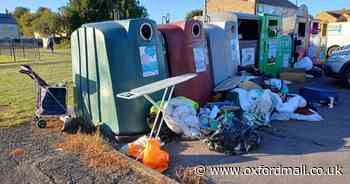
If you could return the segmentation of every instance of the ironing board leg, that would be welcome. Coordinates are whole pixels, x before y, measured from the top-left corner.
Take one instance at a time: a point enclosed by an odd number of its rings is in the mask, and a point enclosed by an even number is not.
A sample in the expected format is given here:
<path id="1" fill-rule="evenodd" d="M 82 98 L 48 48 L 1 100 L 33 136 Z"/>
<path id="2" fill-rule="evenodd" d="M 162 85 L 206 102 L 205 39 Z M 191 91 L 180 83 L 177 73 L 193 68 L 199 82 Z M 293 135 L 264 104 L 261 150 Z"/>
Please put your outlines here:
<path id="1" fill-rule="evenodd" d="M 164 117 L 166 116 L 166 112 L 165 111 L 167 107 L 168 103 L 164 106 L 164 112 L 161 120 L 160 125 L 157 132 L 156 137 L 157 139 L 159 136 L 159 134 L 164 121 Z M 172 95 L 174 91 L 175 86 L 172 86 L 168 97 L 168 101 L 169 103 L 172 97 Z"/>
<path id="2" fill-rule="evenodd" d="M 151 135 L 152 135 L 154 131 L 155 127 L 155 124 L 158 120 L 160 114 L 160 110 L 157 111 L 159 112 L 157 112 L 155 120 L 152 128 L 150 136 Z M 168 93 L 168 88 L 166 88 L 164 92 L 163 93 L 163 94 L 160 106 L 162 106 L 162 104 L 163 104 L 166 97 L 167 91 Z M 152 101 L 154 102 L 152 98 L 148 96 L 145 96 L 145 98 L 149 101 L 154 105 L 156 105 L 152 103 Z M 159 109 L 158 106 L 157 108 Z"/>
<path id="3" fill-rule="evenodd" d="M 162 109 L 161 105 L 165 103 L 165 98 L 167 95 L 168 89 L 170 88 L 166 88 L 163 94 L 162 102 L 161 100 L 160 106 L 148 95 L 144 95 L 144 98 L 147 100 L 158 109 L 158 114 L 157 112 L 156 118 L 154 122 L 150 136 L 150 138 L 152 137 L 154 130 L 155 129 L 158 118 L 161 112 L 163 113 L 163 116 L 161 120 L 160 126 L 157 132 L 157 136 L 156 136 L 157 138 L 160 131 L 160 129 L 164 120 L 164 117 L 166 113 L 165 110 L 167 108 L 167 104 L 166 103 Z M 168 102 L 171 99 L 175 86 L 172 86 L 168 97 Z"/>

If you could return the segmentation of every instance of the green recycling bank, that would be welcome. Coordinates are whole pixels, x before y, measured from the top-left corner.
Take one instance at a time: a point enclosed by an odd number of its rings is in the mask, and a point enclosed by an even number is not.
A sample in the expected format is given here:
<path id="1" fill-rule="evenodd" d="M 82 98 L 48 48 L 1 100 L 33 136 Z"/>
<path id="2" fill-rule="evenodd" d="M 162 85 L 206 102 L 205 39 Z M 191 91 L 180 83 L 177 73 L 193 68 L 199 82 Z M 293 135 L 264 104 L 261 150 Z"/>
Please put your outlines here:
<path id="1" fill-rule="evenodd" d="M 260 33 L 259 56 L 259 60 L 258 65 L 260 70 L 267 75 L 273 76 L 277 76 L 283 67 L 289 67 L 291 60 L 291 40 L 288 36 L 284 36 L 281 34 L 282 26 L 282 17 L 278 16 L 266 14 L 259 14 L 260 24 Z"/>
<path id="2" fill-rule="evenodd" d="M 72 49 L 73 74 L 75 107 L 76 114 L 86 122 L 95 124 L 107 128 L 116 135 L 127 136 L 145 133 L 148 129 L 146 118 L 150 104 L 142 98 L 128 101 L 117 98 L 116 94 L 147 84 L 164 79 L 168 77 L 168 73 L 164 55 L 164 47 L 161 36 L 157 31 L 157 27 L 154 21 L 147 19 L 133 19 L 135 20 L 114 21 L 86 24 L 74 32 L 71 37 Z M 160 94 L 156 94 L 151 96 L 157 100 L 161 98 Z"/>

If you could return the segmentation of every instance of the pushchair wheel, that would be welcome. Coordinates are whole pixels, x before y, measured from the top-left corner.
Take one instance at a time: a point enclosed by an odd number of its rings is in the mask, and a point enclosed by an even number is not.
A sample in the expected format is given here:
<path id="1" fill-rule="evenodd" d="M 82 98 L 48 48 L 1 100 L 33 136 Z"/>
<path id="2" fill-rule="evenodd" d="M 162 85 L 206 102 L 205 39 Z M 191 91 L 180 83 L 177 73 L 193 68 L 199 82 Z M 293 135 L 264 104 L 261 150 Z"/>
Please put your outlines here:
<path id="1" fill-rule="evenodd" d="M 37 127 L 41 129 L 46 128 L 47 124 L 47 122 L 43 119 L 39 119 L 35 122 L 36 126 Z"/>
<path id="2" fill-rule="evenodd" d="M 36 124 L 36 123 L 40 118 L 38 116 L 34 116 L 32 120 L 32 124 Z"/>

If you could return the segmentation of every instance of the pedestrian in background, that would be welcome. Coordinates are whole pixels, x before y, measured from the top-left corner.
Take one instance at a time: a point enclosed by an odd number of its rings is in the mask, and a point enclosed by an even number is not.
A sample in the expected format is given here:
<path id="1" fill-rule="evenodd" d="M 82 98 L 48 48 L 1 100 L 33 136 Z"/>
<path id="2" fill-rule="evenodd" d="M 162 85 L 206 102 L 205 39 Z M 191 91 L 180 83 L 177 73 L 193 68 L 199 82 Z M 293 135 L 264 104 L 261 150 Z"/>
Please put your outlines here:
<path id="1" fill-rule="evenodd" d="M 53 36 L 49 36 L 48 39 L 48 49 L 52 52 L 50 53 L 54 53 L 54 37 Z"/>

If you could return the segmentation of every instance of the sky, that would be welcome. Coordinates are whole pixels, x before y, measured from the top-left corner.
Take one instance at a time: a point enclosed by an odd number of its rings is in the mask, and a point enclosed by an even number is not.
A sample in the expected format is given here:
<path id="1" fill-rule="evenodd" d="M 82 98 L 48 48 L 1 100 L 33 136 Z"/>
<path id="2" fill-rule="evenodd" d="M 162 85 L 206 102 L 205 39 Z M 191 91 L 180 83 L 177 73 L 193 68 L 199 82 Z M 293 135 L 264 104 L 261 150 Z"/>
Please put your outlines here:
<path id="1" fill-rule="evenodd" d="M 159 22 L 162 16 L 170 12 L 170 17 L 172 21 L 184 19 L 186 13 L 194 9 L 202 8 L 204 0 L 140 0 L 141 4 L 145 6 L 149 13 L 151 18 Z M 6 8 L 11 11 L 18 6 L 22 6 L 30 8 L 34 12 L 38 7 L 43 6 L 51 8 L 52 10 L 56 10 L 60 7 L 66 4 L 69 0 L 0 0 L 1 2 L 0 12 L 4 12 Z M 350 8 L 349 0 L 289 0 L 294 3 L 298 1 L 299 5 L 301 4 L 305 4 L 309 7 L 310 14 L 315 15 L 319 12 L 323 10 L 334 10 L 344 8 Z"/>

